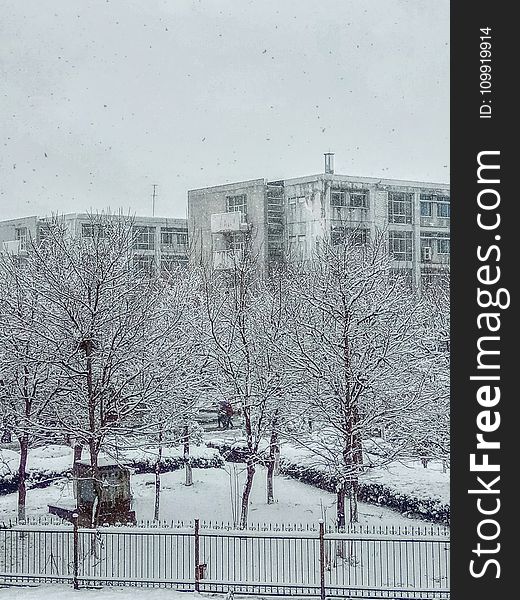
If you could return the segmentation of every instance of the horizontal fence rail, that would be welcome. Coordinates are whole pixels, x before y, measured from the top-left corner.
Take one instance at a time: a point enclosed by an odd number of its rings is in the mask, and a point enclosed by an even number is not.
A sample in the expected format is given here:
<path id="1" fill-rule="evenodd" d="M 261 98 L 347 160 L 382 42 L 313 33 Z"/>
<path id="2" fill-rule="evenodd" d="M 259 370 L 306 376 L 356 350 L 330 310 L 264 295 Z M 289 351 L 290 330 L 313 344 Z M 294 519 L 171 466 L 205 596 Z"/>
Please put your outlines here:
<path id="1" fill-rule="evenodd" d="M 193 523 L 156 523 L 134 527 L 115 526 L 86 529 L 55 522 L 0 525 L 0 583 L 70 583 L 76 587 L 98 585 L 165 587 L 206 592 L 226 592 L 230 590 L 243 594 L 290 595 L 328 597 L 421 599 L 432 598 L 449 599 L 449 561 L 450 545 L 449 530 L 437 527 L 349 527 L 343 532 L 335 532 L 322 526 L 257 524 L 245 530 L 238 530 L 224 523 L 197 521 Z"/>

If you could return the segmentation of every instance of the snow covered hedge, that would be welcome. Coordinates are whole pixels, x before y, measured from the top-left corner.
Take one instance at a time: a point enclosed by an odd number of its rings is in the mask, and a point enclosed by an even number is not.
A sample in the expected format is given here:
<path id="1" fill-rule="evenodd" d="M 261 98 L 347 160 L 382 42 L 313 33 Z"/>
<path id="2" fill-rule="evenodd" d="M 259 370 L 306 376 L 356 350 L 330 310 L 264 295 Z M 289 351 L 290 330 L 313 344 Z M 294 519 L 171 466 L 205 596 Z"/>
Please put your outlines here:
<path id="1" fill-rule="evenodd" d="M 421 469 L 396 468 L 392 469 L 398 472 L 390 475 L 388 471 L 377 469 L 361 478 L 359 488 L 359 499 L 368 503 L 388 507 L 406 515 L 419 517 L 443 525 L 450 525 L 450 506 L 443 493 L 435 493 L 435 482 L 428 479 L 439 473 Z M 307 459 L 291 448 L 284 448 L 280 462 L 280 473 L 327 491 L 335 493 L 338 483 L 337 478 L 318 466 L 309 464 Z M 207 446 L 218 449 L 228 462 L 243 462 L 247 453 L 246 447 L 240 441 L 232 444 L 219 440 L 207 441 Z M 426 477 L 426 482 L 420 481 L 421 477 Z"/>
<path id="2" fill-rule="evenodd" d="M 70 475 L 73 456 L 71 447 L 58 445 L 50 445 L 45 447 L 36 448 L 29 451 L 28 466 L 28 477 L 27 482 L 29 487 L 45 487 L 51 484 L 54 480 Z M 17 491 L 18 481 L 18 453 L 4 448 L 0 453 L 0 496 Z M 157 449 L 152 448 L 122 451 L 117 460 L 135 470 L 137 474 L 154 472 L 157 453 Z M 200 469 L 211 468 L 219 468 L 224 466 L 224 459 L 216 449 L 212 449 L 205 446 L 192 446 L 190 451 L 191 467 Z M 183 448 L 164 448 L 161 464 L 161 472 L 168 472 L 184 468 Z"/>
<path id="3" fill-rule="evenodd" d="M 190 450 L 190 461 L 192 468 L 206 469 L 207 468 L 220 468 L 224 466 L 224 459 L 216 449 L 212 449 L 205 446 L 192 446 Z M 128 451 L 124 452 L 124 464 L 134 469 L 137 474 L 154 472 L 157 453 L 156 449 L 145 449 L 147 450 Z M 164 448 L 160 470 L 161 473 L 174 471 L 184 467 L 183 448 Z"/>
<path id="4" fill-rule="evenodd" d="M 372 504 L 389 507 L 405 515 L 416 516 L 440 524 L 449 525 L 450 519 L 450 504 L 444 504 L 433 498 L 419 498 L 407 493 L 400 492 L 385 484 L 361 480 L 359 486 L 359 500 Z M 312 485 L 330 492 L 336 492 L 338 482 L 335 476 L 327 473 L 320 469 L 306 465 L 297 464 L 289 460 L 282 458 L 280 462 L 280 473 L 294 478 L 305 483 Z"/>
<path id="5" fill-rule="evenodd" d="M 45 487 L 57 478 L 63 477 L 69 472 L 72 461 L 73 452 L 70 447 L 59 445 L 51 445 L 43 447 L 35 448 L 29 450 L 27 469 L 27 483 L 29 487 Z M 18 484 L 18 467 L 19 455 L 16 451 L 5 449 L 0 449 L 0 495 L 16 492 Z"/>

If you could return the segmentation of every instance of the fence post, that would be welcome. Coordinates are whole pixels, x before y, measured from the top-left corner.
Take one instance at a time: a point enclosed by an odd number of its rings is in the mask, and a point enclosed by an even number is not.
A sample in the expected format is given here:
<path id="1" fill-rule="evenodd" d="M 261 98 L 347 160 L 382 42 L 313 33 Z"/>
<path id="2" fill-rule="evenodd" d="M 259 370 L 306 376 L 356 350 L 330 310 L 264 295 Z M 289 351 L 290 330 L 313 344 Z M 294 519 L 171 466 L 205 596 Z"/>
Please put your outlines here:
<path id="1" fill-rule="evenodd" d="M 319 553 L 320 575 L 320 599 L 325 600 L 325 551 L 324 528 L 324 522 L 321 518 L 319 521 Z"/>
<path id="2" fill-rule="evenodd" d="M 79 589 L 78 575 L 79 567 L 79 550 L 78 517 L 78 513 L 74 512 L 72 516 L 73 528 L 73 586 L 75 590 Z"/>
<path id="3" fill-rule="evenodd" d="M 199 564 L 200 560 L 200 549 L 199 542 L 200 544 L 199 533 L 199 519 L 195 519 L 194 536 L 194 541 L 195 563 L 195 591 L 199 593 L 200 585 L 200 568 Z"/>

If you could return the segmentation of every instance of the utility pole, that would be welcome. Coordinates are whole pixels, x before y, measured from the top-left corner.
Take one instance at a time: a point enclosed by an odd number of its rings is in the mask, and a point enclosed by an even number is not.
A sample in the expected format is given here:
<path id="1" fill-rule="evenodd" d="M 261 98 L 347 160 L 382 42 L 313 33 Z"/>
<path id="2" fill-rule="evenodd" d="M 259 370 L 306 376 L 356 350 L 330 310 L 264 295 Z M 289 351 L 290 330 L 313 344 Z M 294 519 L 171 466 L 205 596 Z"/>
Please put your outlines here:
<path id="1" fill-rule="evenodd" d="M 157 184 L 153 184 L 152 203 L 152 216 L 155 216 L 155 201 L 157 196 L 156 192 Z"/>

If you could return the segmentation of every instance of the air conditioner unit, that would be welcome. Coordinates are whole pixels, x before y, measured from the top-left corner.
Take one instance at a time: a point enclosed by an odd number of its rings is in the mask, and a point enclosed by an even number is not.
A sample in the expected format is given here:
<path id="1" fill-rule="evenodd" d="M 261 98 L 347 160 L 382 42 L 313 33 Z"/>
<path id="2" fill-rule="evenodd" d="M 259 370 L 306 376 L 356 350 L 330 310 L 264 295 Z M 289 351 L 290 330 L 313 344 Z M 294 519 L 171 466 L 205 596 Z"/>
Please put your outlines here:
<path id="1" fill-rule="evenodd" d="M 431 261 L 432 259 L 432 248 L 430 247 L 423 247 L 422 250 L 422 260 L 426 262 Z"/>

